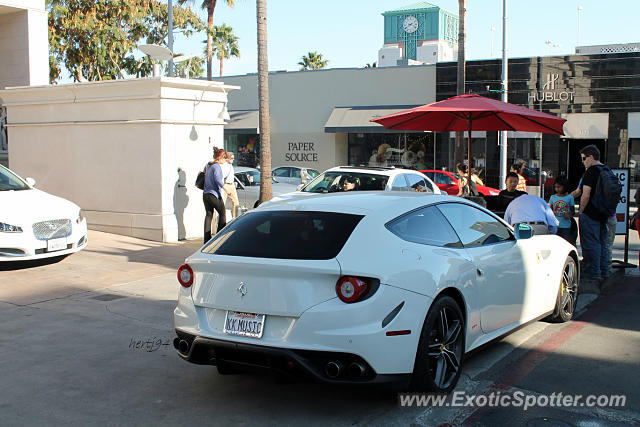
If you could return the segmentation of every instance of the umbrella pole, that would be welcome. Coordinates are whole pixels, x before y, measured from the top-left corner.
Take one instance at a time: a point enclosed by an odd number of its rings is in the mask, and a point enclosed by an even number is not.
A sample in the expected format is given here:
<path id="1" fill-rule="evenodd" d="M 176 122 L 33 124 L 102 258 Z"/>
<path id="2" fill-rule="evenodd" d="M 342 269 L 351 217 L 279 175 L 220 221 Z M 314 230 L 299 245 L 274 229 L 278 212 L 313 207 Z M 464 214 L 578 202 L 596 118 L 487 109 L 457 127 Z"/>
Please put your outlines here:
<path id="1" fill-rule="evenodd" d="M 471 140 L 472 124 L 471 115 L 469 115 L 468 124 L 468 180 L 467 184 L 471 189 L 470 185 L 471 179 Z"/>

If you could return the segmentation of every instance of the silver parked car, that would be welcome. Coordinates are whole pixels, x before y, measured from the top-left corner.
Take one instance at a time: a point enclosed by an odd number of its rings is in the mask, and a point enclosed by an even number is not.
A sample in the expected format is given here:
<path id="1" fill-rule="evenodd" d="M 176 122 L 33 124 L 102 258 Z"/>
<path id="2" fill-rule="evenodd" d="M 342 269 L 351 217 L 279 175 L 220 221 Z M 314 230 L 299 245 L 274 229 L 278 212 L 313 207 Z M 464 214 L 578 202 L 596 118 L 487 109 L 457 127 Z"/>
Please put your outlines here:
<path id="1" fill-rule="evenodd" d="M 246 167 L 235 167 L 234 169 L 236 190 L 238 195 L 240 206 L 249 209 L 257 207 L 257 203 L 260 195 L 260 172 L 258 169 Z M 296 190 L 296 186 L 288 183 L 282 183 L 275 176 L 272 180 L 272 191 L 274 197 Z M 231 201 L 227 198 L 227 208 L 231 210 Z"/>
<path id="2" fill-rule="evenodd" d="M 319 171 L 314 169 L 295 166 L 280 166 L 272 169 L 272 175 L 278 182 L 294 184 L 294 185 L 305 184 L 321 173 Z"/>

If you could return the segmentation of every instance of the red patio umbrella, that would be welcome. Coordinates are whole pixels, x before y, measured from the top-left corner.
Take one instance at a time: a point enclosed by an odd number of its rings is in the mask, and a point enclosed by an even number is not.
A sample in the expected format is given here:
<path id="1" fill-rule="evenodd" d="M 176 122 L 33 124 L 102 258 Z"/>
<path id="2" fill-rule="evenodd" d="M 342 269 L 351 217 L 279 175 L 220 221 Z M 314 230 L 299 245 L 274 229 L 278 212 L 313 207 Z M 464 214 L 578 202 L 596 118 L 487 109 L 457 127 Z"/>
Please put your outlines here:
<path id="1" fill-rule="evenodd" d="M 440 101 L 369 120 L 382 125 L 388 129 L 436 131 L 468 131 L 468 180 L 471 174 L 471 131 L 519 131 L 549 133 L 563 135 L 563 125 L 566 120 L 552 115 L 512 104 L 474 94 L 466 94 L 453 97 Z"/>

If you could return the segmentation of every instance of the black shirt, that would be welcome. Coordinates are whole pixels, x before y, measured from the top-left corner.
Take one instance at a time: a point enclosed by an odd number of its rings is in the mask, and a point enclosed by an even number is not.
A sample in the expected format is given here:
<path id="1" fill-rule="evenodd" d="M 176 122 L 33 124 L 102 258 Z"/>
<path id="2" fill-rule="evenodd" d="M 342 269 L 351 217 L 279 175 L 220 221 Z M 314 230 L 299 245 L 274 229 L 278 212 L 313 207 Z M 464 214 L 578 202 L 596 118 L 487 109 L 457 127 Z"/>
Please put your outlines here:
<path id="1" fill-rule="evenodd" d="M 497 199 L 497 210 L 504 212 L 507 208 L 510 203 L 516 198 L 524 194 L 528 194 L 526 192 L 519 190 L 515 190 L 511 192 L 505 189 L 500 192 Z"/>
<path id="2" fill-rule="evenodd" d="M 596 188 L 598 180 L 600 176 L 600 169 L 595 165 L 588 168 L 585 172 L 582 179 L 581 191 L 585 185 L 591 188 L 589 201 L 583 211 L 588 217 L 595 221 L 606 222 L 608 218 L 606 214 L 602 214 L 594 207 L 592 203 L 592 199 L 595 195 Z"/>

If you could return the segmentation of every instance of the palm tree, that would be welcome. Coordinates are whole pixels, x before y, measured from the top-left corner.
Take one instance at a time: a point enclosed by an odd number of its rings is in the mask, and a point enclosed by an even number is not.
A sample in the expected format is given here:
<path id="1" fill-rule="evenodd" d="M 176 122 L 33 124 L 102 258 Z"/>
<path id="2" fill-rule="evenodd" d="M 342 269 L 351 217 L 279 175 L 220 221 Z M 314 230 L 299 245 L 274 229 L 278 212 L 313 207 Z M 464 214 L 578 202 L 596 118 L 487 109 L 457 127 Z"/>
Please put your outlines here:
<path id="1" fill-rule="evenodd" d="M 300 71 L 309 70 L 315 70 L 322 69 L 326 67 L 329 61 L 327 60 L 323 60 L 323 55 L 319 53 L 315 52 L 309 52 L 307 56 L 303 55 L 301 61 L 297 64 L 301 66 Z"/>
<path id="2" fill-rule="evenodd" d="M 213 42 L 213 50 L 220 61 L 220 76 L 223 76 L 223 63 L 224 59 L 229 59 L 231 56 L 236 57 L 240 57 L 240 54 L 238 46 L 238 37 L 235 36 L 232 31 L 232 27 L 222 24 L 223 25 L 212 27 L 215 34 Z"/>
<path id="3" fill-rule="evenodd" d="M 268 64 L 267 47 L 267 0 L 256 0 L 257 34 L 258 56 L 258 85 L 259 107 L 260 145 L 260 163 L 261 167 L 260 190 L 259 202 L 263 202 L 272 199 L 271 172 L 270 128 L 269 116 Z"/>
<path id="4" fill-rule="evenodd" d="M 188 60 L 176 63 L 175 68 L 176 76 L 181 76 L 185 75 L 187 79 L 188 78 L 194 79 L 202 77 L 204 70 L 203 71 L 204 59 L 201 57 L 197 56 Z"/>
<path id="5" fill-rule="evenodd" d="M 207 79 L 212 81 L 212 68 L 213 46 L 214 29 L 213 22 L 213 14 L 218 0 L 203 0 L 201 6 L 202 9 L 206 9 L 208 18 L 207 23 L 208 28 L 207 31 Z M 227 4 L 230 8 L 233 8 L 235 4 L 235 0 L 225 0 Z M 196 0 L 177 0 L 182 6 L 186 3 L 192 3 Z"/>
<path id="6" fill-rule="evenodd" d="M 465 93 L 465 40 L 466 36 L 465 27 L 466 3 L 467 0 L 458 0 L 459 10 L 458 46 L 457 80 L 457 95 L 461 95 Z M 463 132 L 456 132 L 455 163 L 456 164 L 463 162 L 464 155 Z M 468 165 L 470 171 L 473 165 Z"/>

